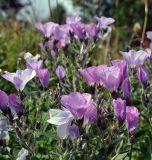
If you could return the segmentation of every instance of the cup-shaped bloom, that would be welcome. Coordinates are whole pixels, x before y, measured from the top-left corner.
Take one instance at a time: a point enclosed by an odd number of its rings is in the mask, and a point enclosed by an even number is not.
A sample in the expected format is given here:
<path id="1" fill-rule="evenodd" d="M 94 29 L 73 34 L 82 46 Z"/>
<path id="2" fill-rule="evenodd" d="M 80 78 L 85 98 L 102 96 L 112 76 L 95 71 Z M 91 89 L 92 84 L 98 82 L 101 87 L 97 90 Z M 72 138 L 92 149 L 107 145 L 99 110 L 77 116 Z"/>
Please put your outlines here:
<path id="1" fill-rule="evenodd" d="M 45 37 L 49 37 L 52 36 L 57 26 L 60 26 L 57 24 L 52 22 L 48 22 L 44 24 L 43 24 L 39 22 L 35 25 L 35 26 L 37 30 L 41 32 Z"/>
<path id="2" fill-rule="evenodd" d="M 102 83 L 100 79 L 100 73 L 103 69 L 107 67 L 106 65 L 101 65 L 99 66 L 94 66 L 83 69 L 79 69 L 79 72 L 80 74 L 88 84 L 92 85 L 96 83 L 98 83 L 96 84 Z"/>
<path id="3" fill-rule="evenodd" d="M 96 119 L 97 115 L 97 113 L 96 104 L 93 102 L 91 94 L 85 93 L 82 94 L 78 92 L 74 92 L 67 95 L 63 95 L 61 98 L 61 104 L 71 112 L 77 119 L 82 118 L 84 118 L 84 124 L 90 123 L 89 124 L 95 119 Z"/>
<path id="4" fill-rule="evenodd" d="M 140 65 L 143 65 L 145 61 L 149 56 L 149 54 L 145 51 L 141 50 L 137 51 L 133 50 L 128 51 L 130 52 L 120 52 L 125 60 L 126 60 L 129 66 L 133 68 Z"/>
<path id="5" fill-rule="evenodd" d="M 61 79 L 61 81 L 64 80 L 65 76 L 65 70 L 63 66 L 59 65 L 58 66 L 56 69 L 56 74 L 60 81 Z"/>
<path id="6" fill-rule="evenodd" d="M 85 30 L 86 36 L 88 39 L 93 40 L 96 38 L 97 38 L 98 34 L 98 29 L 96 24 L 92 23 L 90 24 L 86 24 L 85 26 Z"/>
<path id="7" fill-rule="evenodd" d="M 147 68 L 143 67 L 145 66 L 140 66 L 138 69 L 138 78 L 139 80 L 143 85 L 147 84 L 148 78 L 149 76 Z"/>
<path id="8" fill-rule="evenodd" d="M 70 16 L 66 18 L 66 23 L 69 24 L 75 24 L 79 22 L 81 22 L 81 17 L 77 16 Z"/>
<path id="9" fill-rule="evenodd" d="M 111 65 L 116 66 L 120 68 L 121 76 L 121 82 L 124 82 L 122 81 L 128 77 L 128 65 L 126 61 L 124 60 L 114 60 L 110 62 L 113 64 Z"/>
<path id="10" fill-rule="evenodd" d="M 147 33 L 146 31 L 146 35 L 149 40 L 152 41 L 152 31 L 148 31 Z"/>
<path id="11" fill-rule="evenodd" d="M 62 109 L 64 110 L 56 109 L 50 109 L 49 114 L 50 112 L 50 120 L 49 118 L 48 122 L 57 126 L 57 135 L 62 139 L 64 139 L 68 137 L 73 138 L 71 139 L 79 137 L 79 130 L 77 126 L 73 124 L 72 126 L 71 124 L 74 118 L 73 114 L 68 110 L 64 108 Z"/>
<path id="12" fill-rule="evenodd" d="M 130 97 L 131 91 L 131 86 L 129 78 L 126 78 L 123 82 L 121 86 L 122 92 L 123 92 L 123 96 L 126 100 L 127 99 Z"/>
<path id="13" fill-rule="evenodd" d="M 110 25 L 114 23 L 116 21 L 112 18 L 108 18 L 103 16 L 99 18 L 98 16 L 96 19 L 98 23 L 101 28 L 105 29 Z"/>
<path id="14" fill-rule="evenodd" d="M 114 110 L 114 112 L 117 118 L 120 122 L 124 121 L 126 117 L 126 101 L 121 99 L 122 98 L 117 98 L 119 99 L 113 100 Z"/>
<path id="15" fill-rule="evenodd" d="M 2 109 L 2 110 L 6 108 L 8 103 L 9 98 L 8 98 L 7 94 L 3 91 L 0 90 L 0 109 Z"/>
<path id="16" fill-rule="evenodd" d="M 50 74 L 48 70 L 49 69 L 44 68 L 46 69 L 38 69 L 36 72 L 41 84 L 42 84 L 43 87 L 48 87 L 49 83 Z"/>
<path id="17" fill-rule="evenodd" d="M 130 106 L 132 107 L 128 106 L 126 108 L 126 121 L 128 129 L 128 130 L 130 133 L 134 131 L 137 127 L 139 118 L 139 112 L 137 108 L 135 107 L 134 107 Z"/>
<path id="18" fill-rule="evenodd" d="M 30 69 L 26 69 L 24 70 L 17 70 L 16 73 L 11 73 L 6 71 L 5 74 L 2 75 L 3 78 L 11 82 L 12 83 L 13 83 L 17 90 L 18 90 L 22 91 L 27 83 L 36 76 L 36 72 L 34 70 Z"/>
<path id="19" fill-rule="evenodd" d="M 110 92 L 112 92 L 118 89 L 119 86 L 121 81 L 121 71 L 119 67 L 115 66 L 110 66 L 112 67 L 106 67 L 105 70 L 104 68 L 100 74 L 100 78 L 104 86 L 108 89 L 109 89 Z"/>

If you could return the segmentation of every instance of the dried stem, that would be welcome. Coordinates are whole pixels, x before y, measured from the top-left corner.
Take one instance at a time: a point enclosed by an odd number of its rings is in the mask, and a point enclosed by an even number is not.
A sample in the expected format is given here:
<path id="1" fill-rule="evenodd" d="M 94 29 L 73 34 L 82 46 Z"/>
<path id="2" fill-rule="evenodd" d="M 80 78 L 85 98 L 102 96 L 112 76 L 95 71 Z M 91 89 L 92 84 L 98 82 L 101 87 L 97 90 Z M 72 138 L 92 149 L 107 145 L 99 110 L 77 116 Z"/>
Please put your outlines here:
<path id="1" fill-rule="evenodd" d="M 142 45 L 143 43 L 145 34 L 147 25 L 148 15 L 148 0 L 144 0 L 145 8 L 145 14 L 144 23 L 142 35 L 141 42 Z"/>

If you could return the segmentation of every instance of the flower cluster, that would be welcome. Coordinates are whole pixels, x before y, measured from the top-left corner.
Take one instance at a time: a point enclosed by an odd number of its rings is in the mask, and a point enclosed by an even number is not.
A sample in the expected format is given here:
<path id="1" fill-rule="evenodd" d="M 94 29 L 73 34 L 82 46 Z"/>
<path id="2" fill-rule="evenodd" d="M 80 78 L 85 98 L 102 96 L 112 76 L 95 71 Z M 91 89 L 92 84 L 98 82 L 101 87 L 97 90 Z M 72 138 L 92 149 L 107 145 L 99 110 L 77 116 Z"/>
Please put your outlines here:
<path id="1" fill-rule="evenodd" d="M 17 93 L 8 94 L 1 90 L 0 91 L 0 109 L 2 114 L 7 117 L 14 126 L 17 135 L 22 141 L 25 137 L 27 141 L 23 143 L 25 148 L 30 150 L 22 149 L 24 157 L 39 150 L 38 148 L 34 147 L 33 139 L 38 141 L 47 127 L 41 122 L 44 118 L 46 126 L 46 121 L 56 126 L 58 137 L 63 140 L 69 138 L 71 143 L 73 143 L 74 139 L 85 140 L 90 136 L 86 136 L 92 126 L 96 133 L 96 129 L 99 130 L 103 137 L 103 141 L 107 140 L 108 143 L 112 141 L 112 133 L 122 129 L 124 133 L 127 133 L 129 140 L 136 134 L 136 132 L 142 111 L 139 105 L 132 100 L 132 95 L 136 89 L 133 85 L 141 85 L 142 93 L 141 103 L 148 104 L 146 110 L 151 113 L 151 102 L 149 97 L 150 81 L 149 71 L 147 65 L 151 61 L 152 45 L 152 32 L 147 32 L 147 37 L 150 41 L 149 48 L 145 48 L 119 52 L 123 59 L 109 60 L 109 65 L 105 64 L 101 64 L 97 66 L 93 66 L 91 62 L 84 65 L 79 65 L 86 63 L 85 59 L 88 55 L 81 52 L 81 49 L 85 49 L 87 54 L 90 43 L 88 42 L 96 43 L 97 41 L 105 38 L 105 32 L 111 31 L 110 25 L 115 22 L 113 18 L 100 17 L 102 18 L 97 17 L 95 23 L 85 24 L 82 21 L 80 17 L 71 16 L 66 19 L 66 24 L 60 25 L 53 22 L 49 22 L 44 24 L 40 23 L 36 23 L 36 28 L 44 35 L 44 41 L 42 45 L 45 51 L 50 52 L 53 57 L 63 49 L 70 46 L 74 42 L 79 43 L 80 44 L 78 53 L 84 57 L 81 60 L 77 57 L 62 55 L 62 57 L 58 56 L 59 58 L 51 60 L 39 55 L 34 56 L 28 52 L 23 56 L 27 67 L 23 70 L 17 70 L 16 72 L 12 73 L 5 71 L 1 76 L 15 86 Z M 37 88 L 40 90 L 31 99 L 31 95 L 26 97 L 27 92 L 25 89 L 26 84 L 35 78 L 35 80 L 30 87 L 37 86 L 38 82 L 42 87 Z M 30 117 L 30 111 L 34 108 L 27 106 L 31 104 L 41 105 L 48 108 L 43 109 L 36 107 L 34 114 Z M 0 129 L 7 133 L 7 120 L 5 119 L 0 122 Z M 38 129 L 42 131 L 38 137 L 34 130 Z M 146 120 L 150 125 L 151 121 L 150 116 Z M 32 100 L 36 97 L 37 102 L 32 104 Z M 51 102 L 46 105 L 46 99 L 49 99 Z M 76 59 L 79 59 L 79 64 L 77 63 Z M 75 65 L 70 63 L 76 61 Z M 101 139 L 99 135 L 94 136 Z M 44 98 L 42 103 L 40 98 Z M 134 78 L 137 84 L 134 84 Z M 106 135 L 103 134 L 106 129 Z M 49 70 L 51 70 L 51 78 L 50 74 Z M 49 111 L 49 119 L 47 116 Z M 30 123 L 34 123 L 33 127 Z M 56 75 L 57 78 L 52 77 Z M 120 144 L 124 142 L 121 140 Z M 32 137 L 32 132 L 34 132 Z"/>
<path id="2" fill-rule="evenodd" d="M 64 24 L 60 25 L 53 22 L 48 22 L 44 24 L 40 23 L 40 22 L 36 24 L 36 28 L 42 33 L 45 38 L 43 45 L 42 44 L 43 48 L 48 48 L 46 49 L 47 51 L 49 47 L 50 48 L 52 49 L 49 51 L 53 57 L 59 52 L 61 48 L 64 48 L 70 45 L 74 39 L 78 41 L 87 43 L 89 41 L 95 41 L 100 38 L 104 38 L 103 34 L 105 30 L 107 30 L 109 26 L 115 22 L 114 19 L 110 18 L 102 17 L 101 18 L 97 17 L 95 23 L 85 24 L 82 21 L 81 17 L 75 16 L 71 16 L 66 18 L 66 24 Z"/>

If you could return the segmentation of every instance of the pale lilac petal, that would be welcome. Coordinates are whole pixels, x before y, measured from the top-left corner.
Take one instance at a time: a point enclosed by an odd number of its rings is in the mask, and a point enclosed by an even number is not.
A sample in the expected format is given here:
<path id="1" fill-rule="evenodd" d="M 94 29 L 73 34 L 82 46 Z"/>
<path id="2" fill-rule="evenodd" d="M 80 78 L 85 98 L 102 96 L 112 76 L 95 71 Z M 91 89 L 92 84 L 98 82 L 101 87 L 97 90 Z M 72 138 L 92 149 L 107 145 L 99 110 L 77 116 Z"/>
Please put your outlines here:
<path id="1" fill-rule="evenodd" d="M 103 16 L 99 18 L 99 17 L 96 18 L 98 23 L 99 23 L 100 27 L 104 29 L 105 29 L 110 25 L 114 23 L 116 21 L 112 18 L 108 18 Z"/>
<path id="2" fill-rule="evenodd" d="M 74 118 L 74 117 L 71 113 L 70 111 L 66 110 L 54 109 L 50 109 L 49 111 L 50 115 L 50 119 L 46 121 L 48 122 L 55 125 L 61 125 L 71 123 L 71 122 Z"/>
<path id="3" fill-rule="evenodd" d="M 15 85 L 16 89 L 21 91 L 23 90 L 25 86 L 28 82 L 29 81 L 36 76 L 36 72 L 34 70 L 28 69 L 24 69 L 26 70 L 17 70 L 16 73 L 14 73 L 4 72 L 6 73 L 2 75 L 3 78 L 9 81 Z"/>
<path id="4" fill-rule="evenodd" d="M 128 51 L 130 52 L 119 52 L 121 53 L 123 57 L 127 62 L 130 67 L 135 67 L 140 65 L 144 65 L 143 64 L 145 61 L 149 56 L 149 54 L 145 51 L 141 50 L 137 51 L 133 50 Z"/>
<path id="5" fill-rule="evenodd" d="M 13 83 L 14 85 L 14 78 L 16 75 L 16 73 L 11 73 L 6 71 L 5 74 L 2 75 L 3 78 Z"/>

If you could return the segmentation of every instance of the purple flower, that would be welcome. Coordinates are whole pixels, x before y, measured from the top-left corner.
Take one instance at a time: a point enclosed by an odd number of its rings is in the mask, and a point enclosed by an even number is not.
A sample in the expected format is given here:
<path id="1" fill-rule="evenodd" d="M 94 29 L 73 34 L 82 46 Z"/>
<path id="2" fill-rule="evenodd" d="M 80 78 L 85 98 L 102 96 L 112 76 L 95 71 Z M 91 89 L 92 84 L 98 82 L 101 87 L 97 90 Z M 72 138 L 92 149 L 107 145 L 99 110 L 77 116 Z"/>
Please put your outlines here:
<path id="1" fill-rule="evenodd" d="M 66 18 L 66 23 L 69 24 L 75 24 L 79 22 L 81 22 L 81 17 L 77 16 L 70 16 Z"/>
<path id="2" fill-rule="evenodd" d="M 152 31 L 147 31 L 149 32 L 146 32 L 147 37 L 151 42 L 152 40 Z"/>
<path id="3" fill-rule="evenodd" d="M 64 110 L 56 109 L 50 109 L 49 114 L 50 112 L 50 119 L 47 121 L 52 124 L 57 125 L 57 134 L 61 139 L 65 139 L 65 138 L 69 137 L 73 139 L 74 138 L 78 138 L 79 136 L 79 128 L 74 124 L 72 124 L 72 122 L 74 118 L 73 114 L 68 110 L 64 108 L 62 109 Z"/>
<path id="4" fill-rule="evenodd" d="M 96 83 L 99 84 L 99 83 L 102 84 L 101 80 L 100 79 L 100 73 L 103 69 L 107 67 L 106 65 L 102 65 L 98 66 L 94 66 L 83 69 L 79 69 L 80 76 L 81 75 L 82 75 L 84 79 L 87 83 L 91 85 Z"/>
<path id="5" fill-rule="evenodd" d="M 124 82 L 122 81 L 128 77 L 128 66 L 126 61 L 124 60 L 114 60 L 110 62 L 113 64 L 111 65 L 116 66 L 120 68 L 121 76 L 121 82 Z"/>
<path id="6" fill-rule="evenodd" d="M 110 25 L 116 21 L 112 18 L 108 18 L 103 16 L 100 18 L 98 17 L 96 18 L 98 23 L 101 28 L 105 29 Z"/>
<path id="7" fill-rule="evenodd" d="M 115 66 L 110 66 L 112 67 L 107 67 L 102 70 L 100 74 L 100 78 L 103 84 L 106 88 L 110 90 L 110 92 L 114 92 L 112 91 L 117 90 L 120 84 L 121 80 L 121 71 L 119 67 Z"/>
<path id="8" fill-rule="evenodd" d="M 11 94 L 8 96 L 4 91 L 0 91 L 0 109 L 4 110 L 8 108 L 8 106 L 11 110 L 12 109 L 18 113 L 22 111 L 22 105 L 20 100 L 18 96 L 14 93 L 15 94 Z"/>
<path id="9" fill-rule="evenodd" d="M 9 98 L 8 97 L 6 93 L 5 92 L 0 90 L 0 109 L 5 109 L 7 106 Z"/>
<path id="10" fill-rule="evenodd" d="M 129 132 L 133 132 L 137 127 L 139 118 L 139 112 L 137 108 L 136 107 L 132 107 L 128 106 L 126 108 L 126 121 Z"/>
<path id="11" fill-rule="evenodd" d="M 11 94 L 7 97 L 9 97 L 9 107 L 18 113 L 23 111 L 22 110 L 22 108 L 23 110 L 21 102 L 18 96 L 14 93 L 15 94 Z"/>
<path id="12" fill-rule="evenodd" d="M 90 24 L 86 24 L 85 26 L 85 29 L 86 37 L 89 39 L 93 40 L 97 38 L 98 33 L 98 29 L 96 25 L 97 24 L 92 24 L 94 23 Z"/>
<path id="13" fill-rule="evenodd" d="M 126 99 L 128 99 L 130 97 L 131 91 L 131 86 L 129 78 L 126 78 L 123 82 L 121 88 L 123 93 L 123 97 Z"/>
<path id="14" fill-rule="evenodd" d="M 77 125 L 73 124 L 69 127 L 68 126 L 67 133 L 71 139 L 75 139 L 80 137 L 79 128 Z M 61 133 L 62 133 L 62 132 L 61 131 Z"/>
<path id="15" fill-rule="evenodd" d="M 41 68 L 42 68 L 43 65 L 43 61 L 42 60 L 36 61 L 38 60 L 29 60 L 27 63 L 27 67 L 30 69 L 32 69 L 36 71 Z"/>
<path id="16" fill-rule="evenodd" d="M 23 90 L 25 86 L 28 82 L 29 81 L 36 76 L 36 72 L 34 70 L 30 69 L 27 69 L 23 70 L 17 70 L 16 73 L 11 73 L 6 71 L 5 74 L 2 75 L 3 78 L 9 81 L 15 85 L 16 89 L 21 91 Z"/>
<path id="17" fill-rule="evenodd" d="M 37 23 L 35 27 L 36 27 L 36 29 L 40 31 L 45 37 L 49 37 L 52 36 L 57 26 L 60 26 L 57 24 L 52 22 L 48 22 L 44 24 L 43 24 L 39 22 L 40 23 Z"/>
<path id="18" fill-rule="evenodd" d="M 48 70 L 49 69 L 38 69 L 36 72 L 39 79 L 43 87 L 48 87 L 49 83 L 50 74 Z"/>
<path id="19" fill-rule="evenodd" d="M 148 72 L 147 68 L 143 67 L 145 66 L 140 66 L 138 69 L 138 78 L 142 84 L 146 84 L 148 80 L 149 75 Z"/>
<path id="20" fill-rule="evenodd" d="M 64 80 L 65 74 L 65 68 L 64 70 L 63 66 L 59 65 L 58 66 L 56 69 L 56 74 L 57 76 L 60 80 Z"/>
<path id="21" fill-rule="evenodd" d="M 145 51 L 141 50 L 139 51 L 131 50 L 128 52 L 119 52 L 121 53 L 123 57 L 127 62 L 130 67 L 135 67 L 140 65 L 144 65 L 143 64 L 148 57 L 149 57 L 149 54 Z"/>
<path id="22" fill-rule="evenodd" d="M 36 76 L 40 79 L 39 80 L 43 87 L 48 87 L 49 82 L 50 74 L 48 70 L 49 69 L 43 68 L 42 69 L 43 65 L 43 61 L 41 60 L 37 61 L 39 60 L 30 60 L 30 58 L 27 62 L 27 67 L 30 69 L 34 70 L 36 72 Z"/>
<path id="23" fill-rule="evenodd" d="M 58 49 L 59 49 L 66 46 L 66 45 L 70 44 L 71 39 L 70 41 L 70 35 L 68 31 L 66 29 L 68 28 L 64 29 L 66 28 L 62 26 L 63 27 L 56 27 L 56 29 L 55 29 L 53 38 L 57 41 L 56 46 Z"/>
<path id="24" fill-rule="evenodd" d="M 130 133 L 134 131 L 137 127 L 139 118 L 139 112 L 137 108 L 132 106 L 126 106 L 126 101 L 119 98 L 117 100 L 113 100 L 114 110 L 114 112 L 116 116 L 120 122 L 125 120 L 125 121 L 127 125 L 128 130 Z"/>
<path id="25" fill-rule="evenodd" d="M 84 29 L 85 25 L 82 23 L 81 22 L 74 24 L 72 22 L 71 27 L 72 29 L 76 39 L 83 39 L 84 38 L 85 28 Z"/>
<path id="26" fill-rule="evenodd" d="M 66 108 L 74 115 L 76 119 L 83 118 L 84 118 L 84 125 L 86 124 L 90 124 L 97 116 L 97 112 L 96 105 L 93 101 L 91 95 L 87 93 L 84 93 L 82 94 L 78 92 L 74 92 L 67 95 L 63 95 L 61 98 L 61 104 Z"/>
<path id="27" fill-rule="evenodd" d="M 121 98 L 116 99 L 118 100 L 113 100 L 114 110 L 114 112 L 117 118 L 120 122 L 124 121 L 126 117 L 126 101 L 121 99 Z"/>

